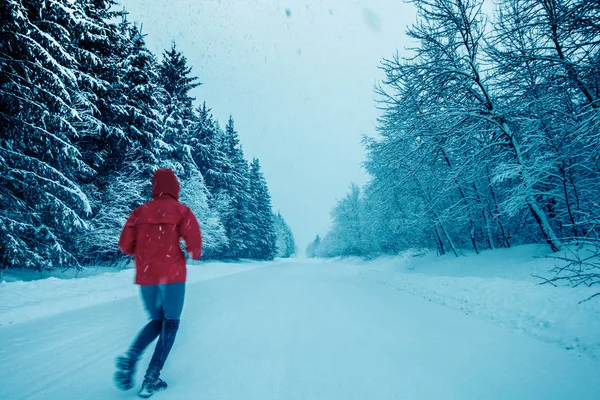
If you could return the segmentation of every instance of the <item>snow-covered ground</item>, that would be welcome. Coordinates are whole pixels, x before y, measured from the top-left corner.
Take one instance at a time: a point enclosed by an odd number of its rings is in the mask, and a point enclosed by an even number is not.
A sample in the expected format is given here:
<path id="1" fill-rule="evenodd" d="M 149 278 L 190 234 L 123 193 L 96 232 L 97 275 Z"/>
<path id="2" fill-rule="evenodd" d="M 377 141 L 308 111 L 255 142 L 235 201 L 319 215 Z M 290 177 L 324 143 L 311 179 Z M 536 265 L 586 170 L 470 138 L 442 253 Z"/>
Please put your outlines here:
<path id="1" fill-rule="evenodd" d="M 162 377 L 171 385 L 167 391 L 156 395 L 156 399 L 330 400 L 515 399 L 537 400 L 600 399 L 600 372 L 593 337 L 599 337 L 597 300 L 577 305 L 587 291 L 537 286 L 530 273 L 546 271 L 554 262 L 531 255 L 544 255 L 544 249 L 527 246 L 458 258 L 411 254 L 375 260 L 303 260 L 240 264 L 202 264 L 190 267 L 190 278 L 180 332 Z M 0 399 L 135 399 L 135 391 L 121 393 L 111 385 L 114 357 L 123 351 L 146 320 L 129 270 L 119 273 L 79 279 L 0 284 L 1 321 L 15 320 L 0 327 Z M 582 344 L 566 351 L 563 341 L 573 334 Z M 138 385 L 151 352 L 146 353 L 138 371 Z M 542 320 L 550 324 L 534 330 Z"/>
<path id="2" fill-rule="evenodd" d="M 9 325 L 49 316 L 80 308 L 138 295 L 137 287 L 133 285 L 134 275 L 134 269 L 127 269 L 117 272 L 107 272 L 98 274 L 98 269 L 90 268 L 80 272 L 81 278 L 72 278 L 72 272 L 66 275 L 69 279 L 59 279 L 54 276 L 41 280 L 5 282 L 0 284 L 0 326 Z M 245 263 L 200 263 L 192 261 L 188 267 L 188 282 L 192 283 L 221 277 L 268 265 L 268 263 L 249 262 Z M 99 271 L 108 269 L 104 268 Z"/>
<path id="3" fill-rule="evenodd" d="M 351 261 L 354 265 L 362 263 L 361 278 L 394 288 L 490 321 L 497 325 L 520 331 L 532 337 L 600 360 L 600 298 L 581 302 L 600 291 L 600 287 L 583 287 L 577 288 L 540 285 L 543 281 L 535 276 L 552 277 L 551 269 L 564 263 L 550 253 L 547 246 L 529 245 L 508 249 L 502 249 L 457 257 L 450 255 L 439 257 L 432 253 L 421 254 L 407 251 L 403 256 L 384 258 L 369 262 Z"/>

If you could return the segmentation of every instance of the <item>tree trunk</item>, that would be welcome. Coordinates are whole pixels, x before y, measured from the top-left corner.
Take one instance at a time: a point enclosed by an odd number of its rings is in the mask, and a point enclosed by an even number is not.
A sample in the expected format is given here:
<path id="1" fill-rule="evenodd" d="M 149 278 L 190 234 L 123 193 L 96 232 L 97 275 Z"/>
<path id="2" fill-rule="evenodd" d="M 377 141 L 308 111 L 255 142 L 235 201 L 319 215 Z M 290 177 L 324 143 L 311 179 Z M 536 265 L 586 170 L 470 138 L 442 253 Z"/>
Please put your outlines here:
<path id="1" fill-rule="evenodd" d="M 460 195 L 461 199 L 465 206 L 467 210 L 469 219 L 469 231 L 471 242 L 476 254 L 479 254 L 479 252 L 475 236 L 475 226 L 474 219 L 471 212 L 467 199 L 456 177 L 454 177 L 453 180 Z M 445 151 L 441 145 L 439 148 L 441 152 L 450 171 L 452 171 L 452 166 L 450 161 Z"/>
<path id="2" fill-rule="evenodd" d="M 488 185 L 494 206 L 494 210 L 492 210 L 491 214 L 498 225 L 507 248 L 511 247 L 510 241 L 506 234 L 504 227 L 499 217 L 499 207 L 496 195 L 492 185 L 490 177 L 489 169 L 486 165 L 486 176 L 488 183 Z"/>
<path id="3" fill-rule="evenodd" d="M 526 198 L 526 202 L 534 217 L 538 223 L 542 232 L 544 238 L 551 248 L 553 252 L 559 251 L 562 245 L 549 223 L 546 215 L 537 202 L 533 195 L 529 194 Z M 519 165 L 524 166 L 523 158 L 521 152 L 520 146 L 510 128 L 505 121 L 502 121 L 500 126 L 503 132 L 510 140 L 511 145 L 515 152 L 515 157 Z M 533 189 L 527 172 L 523 169 L 523 182 L 528 193 L 532 193 Z"/>
<path id="4" fill-rule="evenodd" d="M 534 218 L 538 223 L 541 229 L 546 241 L 549 245 L 553 252 L 558 252 L 561 247 L 561 242 L 555 234 L 547 219 L 545 214 L 540 208 L 533 196 L 528 196 L 527 203 Z"/>
<path id="5" fill-rule="evenodd" d="M 493 234 L 490 221 L 487 217 L 486 210 L 487 206 L 482 200 L 475 182 L 472 183 L 477 202 L 481 205 L 481 211 L 483 220 L 486 227 L 487 239 L 489 249 L 495 249 L 495 245 L 493 237 Z"/>
<path id="6" fill-rule="evenodd" d="M 434 214 L 445 236 L 455 256 L 458 257 L 459 255 L 456 247 L 453 242 L 444 225 L 439 219 L 435 212 L 434 213 Z"/>
<path id="7" fill-rule="evenodd" d="M 432 203 L 431 199 L 429 195 L 425 190 L 420 180 L 416 177 L 416 181 L 418 184 L 420 189 L 430 208 L 436 222 L 436 226 L 439 225 L 451 248 L 456 257 L 458 257 L 458 253 L 456 248 L 451 238 L 436 212 Z M 440 240 L 441 242 L 441 237 Z"/>
<path id="8" fill-rule="evenodd" d="M 578 230 L 572 210 L 570 197 L 569 194 L 568 185 L 567 187 L 568 178 L 566 174 L 566 170 L 564 160 L 559 169 L 561 174 L 562 188 L 564 193 L 565 201 L 569 218 L 572 225 L 572 234 L 576 237 L 579 235 Z"/>
<path id="9" fill-rule="evenodd" d="M 433 230 L 434 232 L 434 238 L 437 244 L 438 252 L 439 255 L 444 255 L 445 253 L 443 242 L 439 234 L 438 228 L 437 224 L 436 224 Z"/>

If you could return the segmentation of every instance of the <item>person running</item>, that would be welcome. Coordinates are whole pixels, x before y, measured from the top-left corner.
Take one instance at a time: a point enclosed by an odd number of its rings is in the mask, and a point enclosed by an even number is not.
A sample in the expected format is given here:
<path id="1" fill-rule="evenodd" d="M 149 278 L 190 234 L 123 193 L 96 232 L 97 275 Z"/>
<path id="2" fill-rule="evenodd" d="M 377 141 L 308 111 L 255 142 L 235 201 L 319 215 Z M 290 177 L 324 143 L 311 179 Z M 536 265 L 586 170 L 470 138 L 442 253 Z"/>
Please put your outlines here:
<path id="1" fill-rule="evenodd" d="M 135 257 L 135 284 L 140 285 L 142 300 L 151 320 L 139 333 L 127 352 L 116 360 L 117 370 L 114 377 L 116 386 L 122 390 L 133 389 L 136 364 L 145 349 L 158 337 L 158 341 L 139 393 L 140 397 L 148 398 L 157 391 L 166 389 L 167 385 L 159 376 L 172 347 L 178 330 L 185 296 L 186 260 L 180 246 L 180 238 L 184 239 L 187 251 L 194 260 L 198 260 L 202 254 L 202 238 L 199 225 L 196 218 L 190 209 L 178 201 L 180 186 L 176 176 L 171 169 L 157 169 L 154 174 L 152 182 L 152 199 L 134 210 L 126 222 L 121 234 L 118 246 L 124 253 Z"/>

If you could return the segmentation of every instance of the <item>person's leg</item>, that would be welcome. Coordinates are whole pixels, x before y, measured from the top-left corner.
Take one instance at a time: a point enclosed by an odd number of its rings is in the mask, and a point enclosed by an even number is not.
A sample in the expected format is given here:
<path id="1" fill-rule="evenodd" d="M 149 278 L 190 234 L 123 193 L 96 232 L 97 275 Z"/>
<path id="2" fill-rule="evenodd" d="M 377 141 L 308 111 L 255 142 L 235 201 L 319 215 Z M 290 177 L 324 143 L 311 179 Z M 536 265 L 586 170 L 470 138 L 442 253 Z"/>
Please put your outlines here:
<path id="1" fill-rule="evenodd" d="M 145 381 L 152 383 L 158 380 L 161 371 L 172 348 L 178 329 L 184 302 L 185 292 L 185 283 L 173 283 L 175 284 L 160 285 L 164 316 L 161 333 L 145 377 Z"/>
<path id="2" fill-rule="evenodd" d="M 147 310 L 151 320 L 139 333 L 129 349 L 126 355 L 120 356 L 116 359 L 116 364 L 117 370 L 114 376 L 117 387 L 123 390 L 128 390 L 132 388 L 134 384 L 133 378 L 135 373 L 135 368 L 137 361 L 147 346 L 160 334 L 162 327 L 163 313 L 160 294 L 158 286 L 141 286 L 140 290 L 144 305 Z"/>
<path id="3" fill-rule="evenodd" d="M 179 320 L 181 316 L 184 304 L 185 296 L 185 282 L 180 283 L 176 283 L 165 285 L 161 285 L 164 315 L 164 319 Z"/>
<path id="4" fill-rule="evenodd" d="M 159 285 L 152 285 L 148 286 L 141 286 L 140 289 L 143 302 L 151 320 L 148 323 L 139 333 L 129 349 L 128 354 L 132 360 L 137 361 L 143 352 L 159 335 L 162 329 L 163 319 L 164 315 L 160 290 Z"/>

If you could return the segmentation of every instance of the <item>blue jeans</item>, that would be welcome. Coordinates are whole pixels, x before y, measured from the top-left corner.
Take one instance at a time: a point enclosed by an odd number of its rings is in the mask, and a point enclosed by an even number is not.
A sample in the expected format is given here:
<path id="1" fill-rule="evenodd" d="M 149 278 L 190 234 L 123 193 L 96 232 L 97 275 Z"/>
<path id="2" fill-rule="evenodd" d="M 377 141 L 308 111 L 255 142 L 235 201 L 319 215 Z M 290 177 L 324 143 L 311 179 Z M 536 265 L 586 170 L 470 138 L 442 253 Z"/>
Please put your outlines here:
<path id="1" fill-rule="evenodd" d="M 144 305 L 149 315 L 152 320 L 170 319 L 179 320 L 183 309 L 185 293 L 185 283 L 173 283 L 171 284 L 140 286 L 141 294 Z"/>
<path id="2" fill-rule="evenodd" d="M 158 378 L 173 345 L 179 325 L 185 297 L 185 283 L 175 283 L 171 284 L 141 286 L 141 294 L 143 302 L 151 320 L 140 332 L 127 353 L 132 360 L 137 361 L 143 352 L 155 339 L 159 337 L 153 356 L 146 373 L 145 379 L 154 381 Z"/>

